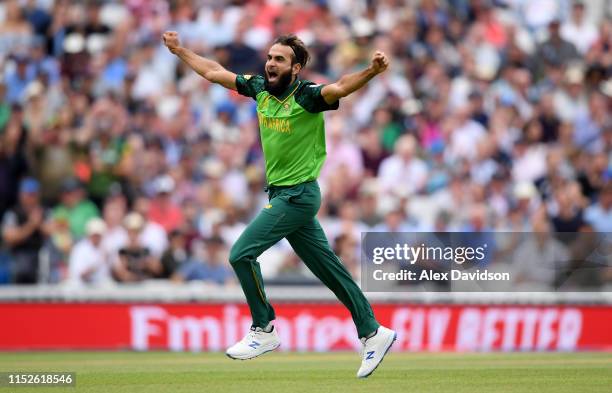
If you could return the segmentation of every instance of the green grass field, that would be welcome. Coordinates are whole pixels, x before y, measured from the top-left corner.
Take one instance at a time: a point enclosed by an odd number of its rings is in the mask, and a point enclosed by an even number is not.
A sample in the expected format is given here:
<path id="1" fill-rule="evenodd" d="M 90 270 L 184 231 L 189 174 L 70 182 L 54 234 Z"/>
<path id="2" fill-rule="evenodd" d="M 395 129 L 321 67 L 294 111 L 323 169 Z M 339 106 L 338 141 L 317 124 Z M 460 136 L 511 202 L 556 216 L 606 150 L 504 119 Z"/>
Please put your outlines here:
<path id="1" fill-rule="evenodd" d="M 224 393 L 241 392 L 291 393 L 296 392 L 349 392 L 353 393 L 406 392 L 573 392 L 612 392 L 612 353 L 458 354 L 408 354 L 390 353 L 380 367 L 370 378 L 363 380 L 355 379 L 355 373 L 360 362 L 356 353 L 308 353 L 302 354 L 272 353 L 251 361 L 233 361 L 218 353 L 195 354 L 188 353 L 74 352 L 0 353 L 0 371 L 76 371 L 77 388 L 40 387 L 0 388 L 0 391 L 31 392 L 42 393 L 47 391 L 156 393 L 161 392 L 220 392 Z"/>

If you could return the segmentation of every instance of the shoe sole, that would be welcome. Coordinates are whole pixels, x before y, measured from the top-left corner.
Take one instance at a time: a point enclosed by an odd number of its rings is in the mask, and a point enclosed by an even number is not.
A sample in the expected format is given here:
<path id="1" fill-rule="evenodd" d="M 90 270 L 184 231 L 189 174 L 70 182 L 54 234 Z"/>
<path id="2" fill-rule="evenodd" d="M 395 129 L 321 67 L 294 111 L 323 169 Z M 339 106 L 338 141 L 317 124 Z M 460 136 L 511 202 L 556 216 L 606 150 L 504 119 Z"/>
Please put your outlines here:
<path id="1" fill-rule="evenodd" d="M 227 357 L 233 360 L 242 360 L 242 361 L 246 360 L 250 360 L 258 357 L 265 354 L 273 351 L 279 348 L 280 344 L 279 342 L 279 344 L 275 346 L 275 347 L 262 352 L 257 355 L 251 357 L 247 357 L 243 358 L 231 356 L 230 354 L 226 353 L 225 353 Z"/>
<path id="2" fill-rule="evenodd" d="M 386 355 L 396 340 L 397 338 L 397 333 L 394 332 L 394 335 L 392 340 L 388 345 L 381 359 L 371 371 L 367 374 L 363 376 L 358 377 L 359 379 L 363 379 L 368 378 L 371 374 L 375 373 L 374 372 L 382 362 L 384 359 Z"/>

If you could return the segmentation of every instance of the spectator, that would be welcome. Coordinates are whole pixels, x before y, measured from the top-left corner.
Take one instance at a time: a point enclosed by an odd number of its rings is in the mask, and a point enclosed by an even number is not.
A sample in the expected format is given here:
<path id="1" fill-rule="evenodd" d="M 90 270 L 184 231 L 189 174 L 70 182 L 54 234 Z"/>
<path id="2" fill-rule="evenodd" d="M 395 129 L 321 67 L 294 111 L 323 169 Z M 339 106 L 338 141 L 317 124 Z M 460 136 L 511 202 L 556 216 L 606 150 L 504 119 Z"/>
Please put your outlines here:
<path id="1" fill-rule="evenodd" d="M 26 18 L 32 27 L 34 32 L 38 36 L 44 36 L 46 33 L 51 23 L 51 17 L 47 11 L 43 8 L 38 5 L 36 1 L 27 1 L 25 5 L 23 12 L 24 17 Z"/>
<path id="2" fill-rule="evenodd" d="M 418 227 L 418 223 L 408 218 L 405 211 L 405 208 L 399 200 L 391 196 L 385 204 L 386 213 L 385 211 L 383 222 L 375 226 L 371 231 L 378 232 L 412 232 L 416 231 Z"/>
<path id="3" fill-rule="evenodd" d="M 371 127 L 366 127 L 361 130 L 357 138 L 359 143 L 361 156 L 364 168 L 364 175 L 368 177 L 375 177 L 378 175 L 380 166 L 384 159 L 388 157 L 388 153 L 384 149 L 380 141 L 380 137 L 375 128 Z"/>
<path id="4" fill-rule="evenodd" d="M 119 282 L 135 282 L 158 277 L 162 274 L 163 270 L 162 266 L 158 258 L 151 253 L 150 249 L 143 244 L 140 237 L 145 224 L 144 218 L 139 213 L 129 213 L 124 220 L 124 226 L 127 232 L 127 244 L 120 248 L 118 252 L 118 257 L 113 269 L 115 277 Z"/>
<path id="5" fill-rule="evenodd" d="M 513 201 L 517 209 L 525 216 L 531 217 L 540 207 L 541 200 L 533 183 L 529 182 L 517 182 L 512 190 L 513 196 Z"/>
<path id="6" fill-rule="evenodd" d="M 194 242 L 195 249 L 193 259 L 181 266 L 172 277 L 172 280 L 178 282 L 197 280 L 222 285 L 228 284 L 233 281 L 234 274 L 229 267 L 228 259 L 228 250 L 222 238 L 218 237 L 207 238 L 205 250 L 201 249 L 203 245 Z"/>
<path id="7" fill-rule="evenodd" d="M 465 232 L 491 232 L 492 230 L 490 217 L 490 213 L 487 206 L 478 204 L 473 204 L 467 214 L 465 226 L 461 229 Z"/>
<path id="8" fill-rule="evenodd" d="M 585 224 L 583 217 L 583 212 L 579 203 L 580 201 L 572 198 L 569 187 L 571 186 L 567 185 L 559 189 L 555 194 L 555 201 L 554 212 L 551 216 L 551 223 L 555 232 L 572 232 L 577 233 Z"/>
<path id="9" fill-rule="evenodd" d="M 159 258 L 166 249 L 168 244 L 167 234 L 164 228 L 159 224 L 151 220 L 147 219 L 150 209 L 150 199 L 143 195 L 139 195 L 133 202 L 133 210 L 141 216 L 144 221 L 143 227 L 140 233 L 140 241 L 151 251 L 153 255 Z M 124 236 L 122 241 L 124 245 L 128 237 Z"/>
<path id="10" fill-rule="evenodd" d="M 45 222 L 45 211 L 40 202 L 39 195 L 40 185 L 38 181 L 32 178 L 26 178 L 21 181 L 19 188 L 19 204 L 7 212 L 4 216 L 2 224 L 2 238 L 9 248 L 10 255 L 13 261 L 14 273 L 14 282 L 18 284 L 32 284 L 37 282 L 39 269 L 39 253 L 43 247 L 45 234 L 49 233 L 48 223 Z"/>
<path id="11" fill-rule="evenodd" d="M 17 202 L 19 185 L 19 179 L 23 177 L 28 170 L 27 149 L 26 151 L 27 136 L 25 128 L 23 124 L 23 112 L 20 106 L 0 105 L 4 108 L 3 119 L 4 124 L 0 124 L 0 217 Z M 2 91 L 0 82 L 0 95 Z"/>
<path id="12" fill-rule="evenodd" d="M 87 184 L 87 190 L 92 200 L 101 208 L 104 197 L 109 194 L 111 186 L 118 183 L 123 175 L 126 151 L 126 144 L 122 132 L 126 122 L 124 110 L 111 101 L 100 101 L 86 119 L 85 129 L 80 132 L 98 136 L 91 139 L 87 153 L 87 160 L 85 164 L 89 173 Z"/>
<path id="13" fill-rule="evenodd" d="M 539 108 L 539 113 L 538 120 L 542 128 L 542 136 L 541 141 L 547 143 L 556 142 L 558 138 L 560 124 L 560 120 L 555 112 L 554 103 L 554 95 L 547 93 L 541 97 Z"/>
<path id="14" fill-rule="evenodd" d="M 168 233 L 180 227 L 184 219 L 182 211 L 171 199 L 171 194 L 175 187 L 175 181 L 168 175 L 164 175 L 157 178 L 154 182 L 155 196 L 150 202 L 148 212 L 148 220 L 156 223 L 162 226 L 164 230 Z"/>
<path id="15" fill-rule="evenodd" d="M 102 218 L 104 219 L 106 226 L 106 230 L 103 239 L 103 244 L 105 248 L 111 255 L 115 255 L 120 247 L 124 245 L 124 240 L 127 236 L 123 225 L 123 220 L 127 212 L 127 200 L 118 187 L 112 194 L 108 195 L 104 202 L 102 213 Z"/>
<path id="16" fill-rule="evenodd" d="M 587 96 L 583 88 L 584 74 L 583 70 L 577 66 L 569 66 L 564 75 L 563 84 L 555 90 L 553 99 L 556 113 L 562 121 L 570 122 L 574 122 L 580 118 L 587 116 L 589 110 Z"/>
<path id="17" fill-rule="evenodd" d="M 411 193 L 419 192 L 425 185 L 428 171 L 424 162 L 416 156 L 417 143 L 415 138 L 411 135 L 405 135 L 398 140 L 395 150 L 395 154 L 387 158 L 381 163 L 379 176 L 380 180 L 379 185 L 383 191 L 388 192 L 399 186 L 406 189 Z"/>
<path id="18" fill-rule="evenodd" d="M 0 54 L 8 54 L 14 51 L 23 50 L 27 48 L 33 38 L 33 32 L 31 27 L 24 18 L 24 14 L 21 12 L 20 5 L 18 0 L 7 0 L 4 5 L 4 19 L 2 22 L 0 29 Z"/>
<path id="19" fill-rule="evenodd" d="M 516 182 L 534 182 L 545 174 L 546 170 L 546 147 L 539 143 L 541 132 L 541 126 L 536 120 L 526 124 L 524 131 L 525 137 L 517 141 L 514 147 L 514 159 L 512 175 Z"/>
<path id="20" fill-rule="evenodd" d="M 85 235 L 85 231 L 86 223 L 91 219 L 99 216 L 99 212 L 96 206 L 90 200 L 86 199 L 86 195 L 82 185 L 76 178 L 69 178 L 62 182 L 62 186 L 61 203 L 52 210 L 52 218 L 67 216 L 71 232 L 74 238 L 79 239 Z"/>
<path id="21" fill-rule="evenodd" d="M 346 235 L 356 239 L 360 237 L 362 232 L 367 232 L 367 227 L 364 223 L 360 221 L 359 216 L 360 214 L 358 206 L 353 201 L 347 201 L 340 208 L 337 219 L 334 220 L 325 227 L 327 235 L 330 239 L 334 239 L 342 235 Z"/>
<path id="22" fill-rule="evenodd" d="M 393 151 L 397 141 L 400 137 L 402 133 L 402 128 L 395 120 L 392 113 L 389 108 L 383 107 L 379 107 L 374 112 L 372 116 L 372 125 L 376 130 L 380 138 L 380 142 L 385 150 L 390 152 Z"/>
<path id="23" fill-rule="evenodd" d="M 6 76 L 6 82 L 7 87 L 6 98 L 9 103 L 14 104 L 22 104 L 25 100 L 25 95 L 26 87 L 34 80 L 36 75 L 34 68 L 29 65 L 29 59 L 24 55 L 15 56 L 14 62 L 16 63 L 15 70 Z"/>
<path id="24" fill-rule="evenodd" d="M 465 105 L 457 110 L 455 114 L 453 128 L 451 132 L 449 144 L 447 152 L 448 158 L 451 162 L 457 162 L 461 160 L 465 160 L 472 161 L 476 156 L 476 149 L 473 147 L 486 136 L 486 131 L 480 123 L 471 118 L 472 111 L 469 105 Z"/>
<path id="25" fill-rule="evenodd" d="M 311 283 L 316 279 L 312 273 L 307 269 L 305 265 L 295 253 L 289 252 L 283 254 L 283 258 L 274 275 L 274 283 L 281 285 L 286 285 Z"/>
<path id="26" fill-rule="evenodd" d="M 202 8 L 198 16 L 198 23 L 202 31 L 198 38 L 205 40 L 206 47 L 214 47 L 223 46 L 229 44 L 232 40 L 236 22 L 235 14 L 231 10 L 227 10 L 222 4 L 214 4 L 210 9 Z"/>
<path id="27" fill-rule="evenodd" d="M 105 247 L 112 255 L 116 257 L 119 249 L 125 246 L 128 242 L 128 233 L 123 225 L 123 221 L 126 215 L 126 207 L 124 198 L 120 195 L 112 198 L 108 198 L 105 205 L 105 212 L 104 217 L 108 227 L 107 233 L 104 239 Z M 167 235 L 163 229 L 159 224 L 146 220 L 141 212 L 146 211 L 147 199 L 143 197 L 138 197 L 134 203 L 135 211 L 144 221 L 144 226 L 139 235 L 139 241 L 149 249 L 156 257 L 160 258 L 163 253 L 167 248 L 168 242 Z"/>
<path id="28" fill-rule="evenodd" d="M 382 218 L 379 213 L 378 205 L 377 184 L 373 179 L 366 182 L 363 182 L 360 189 L 359 200 L 360 216 L 363 223 L 370 228 L 375 226 L 381 223 Z"/>
<path id="29" fill-rule="evenodd" d="M 233 41 L 224 48 L 228 54 L 227 64 L 228 68 L 234 70 L 234 72 L 242 74 L 251 74 L 259 72 L 263 67 L 263 63 L 256 50 L 249 45 L 245 40 L 245 35 L 247 27 L 245 19 L 238 24 Z"/>
<path id="30" fill-rule="evenodd" d="M 607 106 L 607 100 L 601 93 L 595 92 L 589 97 L 588 108 L 588 113 L 576 118 L 574 137 L 574 143 L 577 148 L 586 150 L 591 153 L 599 153 L 603 147 L 602 135 L 604 129 L 612 120 L 610 113 Z"/>
<path id="31" fill-rule="evenodd" d="M 555 19 L 549 23 L 548 30 L 549 38 L 540 45 L 537 51 L 537 60 L 540 66 L 539 70 L 543 69 L 544 62 L 558 62 L 561 64 L 566 64 L 572 60 L 577 60 L 579 55 L 574 44 L 563 39 L 560 33 L 560 19 Z"/>
<path id="32" fill-rule="evenodd" d="M 344 135 L 343 122 L 339 117 L 329 122 L 326 132 L 327 140 L 326 145 L 328 157 L 321 172 L 321 177 L 324 179 L 331 173 L 336 171 L 338 167 L 345 166 L 350 177 L 350 184 L 358 183 L 363 174 L 363 164 L 362 157 L 358 148 L 348 137 Z"/>
<path id="33" fill-rule="evenodd" d="M 603 152 L 595 155 L 591 160 L 591 156 L 581 168 L 575 168 L 580 170 L 576 180 L 580 183 L 582 193 L 592 202 L 601 192 L 606 182 L 605 178 L 609 159 L 605 152 Z M 606 132 L 612 136 L 612 129 Z"/>
<path id="34" fill-rule="evenodd" d="M 187 262 L 189 255 L 187 251 L 187 240 L 184 234 L 178 230 L 172 230 L 168 236 L 169 240 L 169 247 L 163 254 L 161 258 L 162 270 L 161 278 L 169 278 Z"/>
<path id="35" fill-rule="evenodd" d="M 102 239 L 106 232 L 107 228 L 105 222 L 99 218 L 91 218 L 86 225 L 86 237 L 77 242 L 73 248 L 69 260 L 69 282 L 79 285 L 99 285 L 107 283 L 111 281 L 111 276 L 110 255 L 103 245 Z"/>
<path id="36" fill-rule="evenodd" d="M 361 278 L 361 268 L 359 254 L 359 244 L 352 234 L 348 233 L 342 233 L 334 241 L 334 253 L 338 256 L 342 263 L 346 266 L 354 280 L 358 282 Z"/>
<path id="37" fill-rule="evenodd" d="M 539 211 L 534 218 L 533 226 L 534 232 L 531 234 L 529 239 L 522 242 L 515 251 L 513 263 L 515 282 L 520 285 L 531 285 L 536 288 L 550 289 L 555 288 L 559 274 L 566 268 L 569 261 L 569 252 L 567 248 L 551 234 L 551 227 L 543 213 Z"/>
<path id="38" fill-rule="evenodd" d="M 586 209 L 585 214 L 585 219 L 597 232 L 608 233 L 612 232 L 612 183 L 609 179 L 608 182 L 601 191 L 598 201 Z"/>
<path id="39" fill-rule="evenodd" d="M 565 21 L 561 27 L 561 37 L 565 40 L 572 43 L 581 54 L 584 55 L 594 42 L 598 41 L 598 32 L 596 26 L 591 21 L 587 20 L 587 17 L 585 13 L 585 3 L 580 0 L 576 0 L 573 2 L 571 14 L 569 20 Z"/>
<path id="40" fill-rule="evenodd" d="M 489 116 L 485 110 L 484 105 L 484 100 L 483 96 L 481 92 L 475 90 L 470 93 L 468 97 L 469 101 L 471 115 L 471 119 L 482 125 L 485 129 L 489 123 Z"/>

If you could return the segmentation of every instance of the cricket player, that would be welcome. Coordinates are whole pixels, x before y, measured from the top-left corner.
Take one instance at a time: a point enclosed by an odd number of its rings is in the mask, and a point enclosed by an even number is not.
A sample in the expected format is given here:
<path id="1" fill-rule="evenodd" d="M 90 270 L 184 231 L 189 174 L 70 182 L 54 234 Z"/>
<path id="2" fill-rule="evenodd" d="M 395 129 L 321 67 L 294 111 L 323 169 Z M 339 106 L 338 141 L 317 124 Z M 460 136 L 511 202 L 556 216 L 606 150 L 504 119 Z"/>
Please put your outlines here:
<path id="1" fill-rule="evenodd" d="M 363 345 L 362 362 L 356 376 L 361 378 L 368 377 L 380 363 L 396 338 L 396 333 L 378 323 L 368 301 L 347 270 L 332 250 L 316 217 L 322 199 L 317 180 L 326 156 L 324 118 L 322 111 L 338 109 L 340 98 L 345 97 L 364 86 L 370 80 L 387 69 L 389 62 L 385 53 L 375 52 L 369 66 L 364 70 L 344 76 L 333 84 L 319 85 L 299 78 L 300 71 L 305 67 L 309 59 L 309 53 L 303 42 L 294 35 L 283 35 L 276 39 L 268 52 L 263 75 L 237 75 L 212 60 L 204 58 L 181 46 L 177 32 L 164 32 L 162 39 L 169 50 L 204 78 L 255 100 L 266 167 L 269 202 L 245 230 L 230 250 L 230 262 L 239 280 L 247 300 L 253 320 L 250 332 L 239 342 L 227 349 L 226 354 L 229 358 L 244 360 L 253 358 L 276 349 L 281 343 L 272 323 L 276 313 L 266 297 L 261 271 L 257 258 L 267 249 L 283 238 L 287 239 L 294 250 L 311 271 L 327 286 L 350 311 Z"/>

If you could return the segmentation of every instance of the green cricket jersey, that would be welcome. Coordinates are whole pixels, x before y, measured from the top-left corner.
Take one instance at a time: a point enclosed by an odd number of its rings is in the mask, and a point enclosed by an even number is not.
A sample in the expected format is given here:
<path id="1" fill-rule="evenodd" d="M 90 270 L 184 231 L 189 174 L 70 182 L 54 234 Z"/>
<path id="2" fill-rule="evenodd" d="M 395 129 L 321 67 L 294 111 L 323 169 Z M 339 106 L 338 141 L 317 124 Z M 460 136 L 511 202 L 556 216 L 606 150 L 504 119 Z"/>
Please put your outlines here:
<path id="1" fill-rule="evenodd" d="M 263 76 L 238 75 L 236 79 L 237 91 L 242 95 L 254 98 L 257 103 L 257 112 L 266 167 L 266 177 L 269 185 L 282 186 L 294 185 L 314 180 L 318 177 L 326 156 L 324 120 L 323 111 L 338 108 L 339 103 L 327 104 L 321 94 L 322 85 L 316 85 L 312 82 L 298 79 L 278 98 L 265 90 Z"/>

